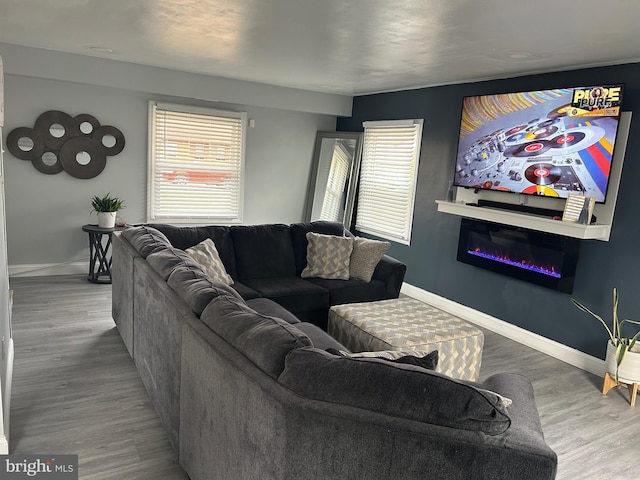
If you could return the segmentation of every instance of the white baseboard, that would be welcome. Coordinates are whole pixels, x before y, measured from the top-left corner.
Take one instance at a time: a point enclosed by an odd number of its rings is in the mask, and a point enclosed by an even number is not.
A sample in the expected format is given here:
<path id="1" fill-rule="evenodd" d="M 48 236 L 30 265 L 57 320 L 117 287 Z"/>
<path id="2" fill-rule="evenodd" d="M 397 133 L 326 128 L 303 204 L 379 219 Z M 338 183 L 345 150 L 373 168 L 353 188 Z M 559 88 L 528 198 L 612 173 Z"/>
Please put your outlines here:
<path id="1" fill-rule="evenodd" d="M 9 265 L 8 269 L 10 277 L 20 277 L 43 276 L 66 275 L 88 274 L 89 268 L 88 260 L 81 262 L 74 262 L 59 264 L 33 264 Z"/>
<path id="2" fill-rule="evenodd" d="M 569 364 L 599 376 L 604 374 L 604 360 L 597 358 L 575 349 L 527 330 L 450 300 L 406 283 L 403 283 L 401 292 L 411 297 L 429 304 L 444 311 L 487 329 L 524 345 L 528 346 Z"/>

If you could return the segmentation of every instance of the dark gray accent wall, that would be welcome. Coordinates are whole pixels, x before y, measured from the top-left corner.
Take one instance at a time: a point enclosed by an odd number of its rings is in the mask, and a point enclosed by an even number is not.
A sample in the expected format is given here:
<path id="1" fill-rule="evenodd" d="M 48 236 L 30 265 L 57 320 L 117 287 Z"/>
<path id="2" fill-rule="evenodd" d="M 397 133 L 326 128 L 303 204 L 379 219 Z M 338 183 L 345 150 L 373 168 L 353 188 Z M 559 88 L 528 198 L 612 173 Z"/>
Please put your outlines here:
<path id="1" fill-rule="evenodd" d="M 413 118 L 424 118 L 424 124 L 411 246 L 393 243 L 389 254 L 407 263 L 408 269 L 405 282 L 600 358 L 604 358 L 607 335 L 604 329 L 596 320 L 577 310 L 570 302 L 571 296 L 577 298 L 611 322 L 612 290 L 616 285 L 620 293 L 619 315 L 623 318 L 640 318 L 640 63 L 579 70 L 474 83 L 435 87 L 355 97 L 352 117 L 338 119 L 338 130 L 362 131 L 362 121 Z M 460 222 L 458 216 L 437 212 L 435 200 L 445 198 L 449 182 L 453 177 L 462 102 L 464 96 L 625 82 L 623 109 L 633 114 L 615 215 L 610 241 L 582 240 L 574 291 L 572 296 L 455 261 Z"/>

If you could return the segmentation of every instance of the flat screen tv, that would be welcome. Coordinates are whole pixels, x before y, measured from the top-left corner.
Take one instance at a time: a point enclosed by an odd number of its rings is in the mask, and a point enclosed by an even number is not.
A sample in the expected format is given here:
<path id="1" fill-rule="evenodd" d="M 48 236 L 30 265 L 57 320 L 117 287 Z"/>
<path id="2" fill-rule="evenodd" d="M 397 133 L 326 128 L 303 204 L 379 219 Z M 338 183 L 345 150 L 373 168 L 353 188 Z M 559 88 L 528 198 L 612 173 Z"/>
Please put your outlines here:
<path id="1" fill-rule="evenodd" d="M 623 84 L 617 84 L 464 97 L 454 179 L 454 186 L 553 197 L 566 198 L 568 194 L 581 194 L 595 196 L 598 203 L 605 201 L 618 128 L 623 89 Z"/>

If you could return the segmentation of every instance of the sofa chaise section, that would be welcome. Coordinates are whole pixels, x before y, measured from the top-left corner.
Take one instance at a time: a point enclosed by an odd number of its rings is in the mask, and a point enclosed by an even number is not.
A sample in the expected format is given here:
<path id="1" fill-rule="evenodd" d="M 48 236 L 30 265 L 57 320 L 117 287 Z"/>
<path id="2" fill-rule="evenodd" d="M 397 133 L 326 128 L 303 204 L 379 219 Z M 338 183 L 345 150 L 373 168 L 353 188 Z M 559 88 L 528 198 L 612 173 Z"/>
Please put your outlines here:
<path id="1" fill-rule="evenodd" d="M 360 361 L 333 357 L 324 350 L 307 346 L 289 349 L 284 358 L 285 366 L 274 382 L 274 374 L 281 369 L 259 360 L 264 353 L 254 353 L 251 359 L 243 350 L 248 343 L 210 329 L 223 316 L 208 310 L 203 313 L 204 323 L 188 319 L 183 326 L 180 461 L 192 480 L 215 478 L 241 478 L 249 480 L 294 480 L 345 478 L 401 479 L 414 480 L 423 478 L 521 480 L 555 478 L 556 458 L 544 441 L 530 383 L 520 375 L 498 374 L 480 385 L 460 382 L 411 366 L 392 365 L 383 360 Z M 465 392 L 472 389 L 482 403 L 485 387 L 510 396 L 519 404 L 511 409 L 508 417 L 490 419 L 500 409 L 487 404 L 470 411 L 465 405 L 470 401 Z M 401 376 L 422 375 L 441 383 L 451 384 L 432 398 L 429 389 L 404 399 L 403 409 L 394 405 L 408 389 L 403 387 Z M 446 402 L 437 408 L 450 414 L 450 426 L 420 420 L 424 403 L 450 395 L 459 396 L 453 413 Z M 383 396 L 365 401 L 379 404 L 375 409 L 360 403 L 371 391 L 348 398 L 353 392 L 347 387 L 364 383 L 377 384 L 377 389 L 387 389 Z M 328 363 L 349 364 L 322 374 Z M 257 340 L 252 349 L 271 348 Z M 303 384 L 319 393 L 315 399 Z M 500 398 L 489 391 L 493 403 Z M 468 420 L 477 414 L 476 422 Z"/>

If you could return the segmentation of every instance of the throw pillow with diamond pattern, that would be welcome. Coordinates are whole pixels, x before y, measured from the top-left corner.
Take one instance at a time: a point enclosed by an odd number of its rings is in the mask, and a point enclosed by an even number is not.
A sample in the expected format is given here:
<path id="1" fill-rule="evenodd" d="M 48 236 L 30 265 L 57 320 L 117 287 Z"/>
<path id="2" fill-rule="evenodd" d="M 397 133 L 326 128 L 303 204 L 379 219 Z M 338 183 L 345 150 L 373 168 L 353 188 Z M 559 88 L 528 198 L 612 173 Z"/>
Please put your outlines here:
<path id="1" fill-rule="evenodd" d="M 214 243 L 210 238 L 208 238 L 196 245 L 185 250 L 186 253 L 195 261 L 200 264 L 205 272 L 212 280 L 228 285 L 232 285 L 234 282 L 230 275 L 228 275 L 219 255 Z"/>
<path id="2" fill-rule="evenodd" d="M 348 280 L 350 277 L 350 258 L 353 248 L 353 238 L 330 235 L 317 234 L 309 231 L 306 235 L 308 241 L 307 254 L 307 265 L 301 273 L 302 278 L 316 277 L 316 278 Z"/>

